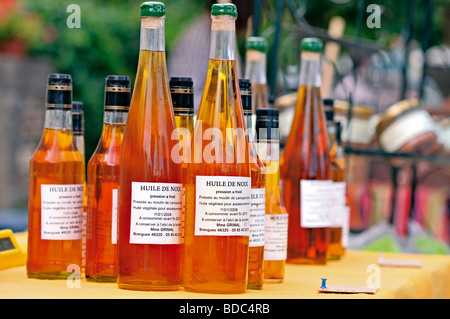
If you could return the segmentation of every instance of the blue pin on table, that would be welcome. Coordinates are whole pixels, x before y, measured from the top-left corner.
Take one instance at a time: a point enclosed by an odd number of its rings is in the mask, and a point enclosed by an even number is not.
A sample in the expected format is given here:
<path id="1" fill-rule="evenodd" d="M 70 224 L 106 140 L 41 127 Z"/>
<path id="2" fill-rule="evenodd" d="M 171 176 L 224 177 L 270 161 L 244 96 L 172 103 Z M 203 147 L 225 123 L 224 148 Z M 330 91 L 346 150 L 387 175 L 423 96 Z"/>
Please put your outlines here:
<path id="1" fill-rule="evenodd" d="M 327 289 L 326 284 L 326 282 L 327 278 L 321 278 L 322 282 L 320 289 Z"/>

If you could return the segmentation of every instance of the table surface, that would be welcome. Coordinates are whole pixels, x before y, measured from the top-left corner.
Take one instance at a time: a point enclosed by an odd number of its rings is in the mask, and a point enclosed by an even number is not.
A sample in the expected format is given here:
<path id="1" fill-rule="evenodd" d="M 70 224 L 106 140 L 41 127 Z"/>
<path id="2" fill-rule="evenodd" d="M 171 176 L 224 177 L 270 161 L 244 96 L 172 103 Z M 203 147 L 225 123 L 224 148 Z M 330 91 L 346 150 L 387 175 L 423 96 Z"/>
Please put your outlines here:
<path id="1" fill-rule="evenodd" d="M 86 281 L 82 275 L 79 288 L 73 288 L 64 280 L 51 280 L 29 279 L 26 275 L 26 269 L 24 265 L 7 269 L 0 271 L 0 299 L 71 298 L 99 298 L 106 299 L 110 298 L 155 299 L 161 298 L 166 299 L 278 299 L 345 298 L 393 299 L 418 298 L 450 298 L 450 255 L 421 255 L 385 253 L 383 258 L 388 259 L 420 260 L 424 263 L 420 268 L 404 267 L 379 267 L 377 263 L 380 253 L 354 250 L 347 250 L 345 255 L 339 261 L 330 261 L 325 265 L 300 265 L 286 264 L 284 283 L 266 283 L 261 290 L 249 290 L 242 294 L 209 294 L 186 292 L 181 288 L 177 291 L 166 292 L 146 291 L 134 291 L 119 289 L 116 283 L 99 283 Z M 367 294 L 363 293 L 351 294 L 323 293 L 318 292 L 322 282 L 321 278 L 327 278 L 326 284 L 330 286 L 341 285 L 355 287 L 367 286 L 378 273 L 379 289 L 375 294 Z M 24 247 L 24 237 L 19 235 L 16 239 Z"/>

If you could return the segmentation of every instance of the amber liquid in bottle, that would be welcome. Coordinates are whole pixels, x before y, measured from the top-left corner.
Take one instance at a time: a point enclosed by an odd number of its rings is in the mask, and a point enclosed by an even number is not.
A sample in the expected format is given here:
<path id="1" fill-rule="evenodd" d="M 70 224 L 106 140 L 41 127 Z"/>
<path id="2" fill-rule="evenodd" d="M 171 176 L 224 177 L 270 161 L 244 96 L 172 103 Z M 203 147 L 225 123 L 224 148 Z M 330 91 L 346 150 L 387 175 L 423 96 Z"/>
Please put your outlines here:
<path id="1" fill-rule="evenodd" d="M 93 281 L 110 282 L 116 282 L 118 270 L 117 261 L 117 197 L 119 178 L 120 153 L 130 100 L 129 78 L 124 76 L 109 76 L 106 80 L 104 113 L 102 134 L 96 149 L 88 163 L 87 174 L 88 203 L 87 230 L 86 278 Z"/>
<path id="2" fill-rule="evenodd" d="M 82 257 L 81 253 L 82 245 L 81 236 L 82 224 L 83 192 L 85 177 L 85 165 L 73 139 L 71 110 L 72 104 L 71 77 L 69 75 L 51 74 L 48 79 L 47 94 L 47 105 L 43 135 L 36 151 L 30 161 L 30 172 L 29 195 L 27 276 L 31 278 L 52 279 L 66 278 L 75 271 L 81 272 Z M 63 215 L 62 211 L 68 214 Z"/>
<path id="3" fill-rule="evenodd" d="M 72 106 L 72 123 L 74 139 L 76 146 L 82 157 L 84 162 L 86 163 L 85 158 L 85 152 L 84 129 L 84 118 L 83 103 L 79 101 L 73 101 Z M 85 266 L 86 258 L 86 231 L 87 209 L 87 191 L 86 182 L 84 183 L 83 206 L 83 213 L 82 222 L 83 220 L 82 229 L 82 268 L 86 267 Z"/>
<path id="4" fill-rule="evenodd" d="M 285 266 L 287 253 L 288 215 L 281 197 L 280 186 L 279 142 L 279 124 L 278 120 L 279 114 L 279 110 L 268 108 L 256 110 L 256 139 L 258 154 L 265 168 L 264 173 L 266 182 L 265 191 L 265 203 L 266 207 L 265 218 L 265 236 L 264 259 L 264 282 L 269 283 L 279 283 L 284 281 Z"/>
<path id="5" fill-rule="evenodd" d="M 173 106 L 175 121 L 177 129 L 180 148 L 177 150 L 180 157 L 181 165 L 181 177 L 183 185 L 185 185 L 187 181 L 188 165 L 192 159 L 191 148 L 191 141 L 194 129 L 194 95 L 192 78 L 186 77 L 172 77 L 169 82 L 170 90 Z M 186 205 L 186 200 L 185 187 L 183 186 L 182 203 L 182 229 L 183 243 L 184 241 L 184 224 Z M 180 271 L 183 275 L 184 244 L 183 244 L 181 254 Z M 181 285 L 183 281 L 182 274 L 181 276 Z"/>
<path id="6" fill-rule="evenodd" d="M 180 283 L 180 270 L 181 238 L 180 227 L 181 211 L 181 201 L 170 199 L 170 208 L 167 204 L 159 205 L 153 196 L 162 196 L 161 190 L 167 187 L 171 190 L 166 196 L 180 197 L 181 193 L 180 165 L 171 159 L 171 151 L 178 141 L 170 137 L 176 128 L 170 94 L 166 66 L 164 36 L 164 17 L 143 17 L 141 21 L 141 43 L 137 75 L 131 101 L 128 119 L 123 139 L 120 164 L 118 209 L 119 223 L 119 253 L 118 263 L 119 267 L 118 282 L 119 288 L 139 290 L 178 290 Z M 173 232 L 169 234 L 156 223 L 160 220 L 163 207 Z M 144 196 L 144 199 L 132 199 L 134 195 Z M 160 212 L 155 211 L 152 207 L 159 207 Z M 137 221 L 131 221 L 136 216 Z"/>
<path id="7" fill-rule="evenodd" d="M 333 122 L 328 126 L 329 138 L 331 147 L 330 151 L 331 171 L 333 182 L 343 184 L 345 189 L 345 161 L 342 147 L 340 144 L 340 123 Z M 345 248 L 343 245 L 343 224 L 346 218 L 342 216 L 342 210 L 336 213 L 341 214 L 338 218 L 338 224 L 332 224 L 330 228 L 330 241 L 328 249 L 329 260 L 338 260 L 345 254 Z M 341 205 L 333 205 L 332 209 L 343 209 L 342 204 L 346 205 L 346 198 L 343 198 Z"/>
<path id="8" fill-rule="evenodd" d="M 302 194 L 301 183 L 308 183 L 308 187 L 315 181 L 330 181 L 331 177 L 330 163 L 325 118 L 320 91 L 320 53 L 306 51 L 302 53 L 302 57 L 298 98 L 294 117 L 290 133 L 287 140 L 284 152 L 284 161 L 281 171 L 282 187 L 284 200 L 289 216 L 288 247 L 287 263 L 325 264 L 327 260 L 327 253 L 329 238 L 329 220 L 326 216 L 319 223 L 305 225 L 302 221 L 302 213 L 306 215 L 306 211 L 302 212 L 302 204 L 300 199 Z M 315 201 L 329 201 L 329 191 L 327 195 L 315 199 Z M 329 205 L 327 209 L 322 209 L 322 213 L 329 211 Z"/>
<path id="9" fill-rule="evenodd" d="M 212 16 L 211 50 L 207 76 L 195 126 L 192 144 L 194 161 L 189 164 L 186 190 L 185 245 L 183 283 L 185 290 L 190 291 L 214 293 L 244 293 L 247 285 L 247 271 L 249 236 L 245 221 L 248 216 L 251 184 L 248 152 L 244 118 L 238 86 L 235 57 L 235 18 L 228 15 Z M 214 185 L 214 190 L 228 191 L 225 187 L 219 188 L 223 181 L 234 183 L 243 183 L 239 190 L 243 195 L 247 194 L 247 205 L 238 207 L 238 211 L 233 213 L 242 213 L 242 222 L 236 222 L 238 230 L 233 230 L 234 226 L 218 226 L 214 223 L 204 226 L 200 218 L 207 218 L 200 196 L 205 194 L 205 188 Z M 214 234 L 205 229 L 209 225 L 215 229 Z M 218 197 L 226 197 L 232 195 L 216 193 Z M 211 208 L 217 215 L 223 212 Z M 231 189 L 238 191 L 237 187 Z M 196 203 L 198 198 L 201 203 Z"/>
<path id="10" fill-rule="evenodd" d="M 253 138 L 252 119 L 252 93 L 251 82 L 246 79 L 239 79 L 239 83 L 242 102 L 246 125 L 246 130 L 247 134 L 250 164 L 251 186 L 251 206 L 249 222 L 250 228 L 249 249 L 248 272 L 248 281 L 247 288 L 252 289 L 262 289 L 264 281 L 264 230 L 265 208 L 265 183 L 264 166 L 260 160 L 256 151 Z"/>

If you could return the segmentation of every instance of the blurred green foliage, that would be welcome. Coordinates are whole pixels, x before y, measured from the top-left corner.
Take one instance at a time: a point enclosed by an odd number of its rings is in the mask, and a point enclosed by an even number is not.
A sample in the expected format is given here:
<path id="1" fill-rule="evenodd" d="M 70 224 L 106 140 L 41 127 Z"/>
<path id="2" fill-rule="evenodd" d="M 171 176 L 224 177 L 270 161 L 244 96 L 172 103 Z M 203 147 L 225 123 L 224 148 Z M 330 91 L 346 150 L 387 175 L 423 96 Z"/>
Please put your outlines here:
<path id="1" fill-rule="evenodd" d="M 11 14 L 8 23 L 0 26 L 0 42 L 12 36 L 22 39 L 25 43 L 27 53 L 37 57 L 46 58 L 54 67 L 55 72 L 72 74 L 73 83 L 73 99 L 84 102 L 85 120 L 86 160 L 88 160 L 96 147 L 101 133 L 103 118 L 104 88 L 106 76 L 114 74 L 119 75 L 128 75 L 133 85 L 137 66 L 139 53 L 140 21 L 140 5 L 143 1 L 135 0 L 131 1 L 111 0 L 94 1 L 84 0 L 20 0 L 20 10 Z M 194 19 L 201 10 L 205 8 L 203 0 L 166 0 L 166 50 L 168 55 L 181 30 Z M 81 17 L 81 28 L 71 28 L 67 27 L 67 20 L 73 11 L 67 12 L 67 7 L 71 4 L 76 4 L 80 7 Z"/>
<path id="2" fill-rule="evenodd" d="M 25 43 L 26 51 L 31 55 L 48 59 L 54 67 L 55 72 L 70 73 L 73 79 L 73 98 L 83 102 L 85 106 L 86 158 L 89 159 L 97 144 L 101 132 L 103 112 L 104 81 L 106 76 L 112 74 L 128 75 L 133 83 L 138 60 L 139 48 L 139 6 L 144 0 L 16 0 L 16 8 L 5 21 L 0 21 L 0 44 L 10 38 L 19 38 Z M 330 18 L 335 15 L 342 16 L 346 21 L 345 35 L 355 36 L 357 32 L 358 0 L 285 0 L 299 8 L 305 19 L 311 26 L 327 29 Z M 412 2 L 408 0 L 374 0 L 364 2 L 366 6 L 370 4 L 379 4 L 382 8 L 382 24 L 380 29 L 368 29 L 365 23 L 369 13 L 364 10 L 362 37 L 380 45 L 388 45 L 390 40 L 405 31 L 407 8 Z M 200 12 L 210 10 L 211 0 L 166 0 L 166 50 L 168 55 L 182 30 L 198 16 Z M 433 33 L 430 39 L 430 46 L 449 40 L 449 30 L 446 15 L 449 11 L 450 0 L 434 1 L 432 28 Z M 286 59 L 299 59 L 298 47 L 299 37 L 289 30 L 296 23 L 285 5 L 283 16 L 283 38 L 290 37 L 280 50 L 280 64 L 286 63 Z M 264 0 L 260 33 L 268 37 L 269 43 L 273 43 L 276 0 Z M 424 29 L 425 1 L 416 1 L 414 35 L 419 41 L 424 38 Z M 71 13 L 66 11 L 69 4 L 77 4 L 81 10 L 81 28 L 68 28 L 66 22 Z M 244 57 L 245 31 L 240 35 L 239 50 Z"/>

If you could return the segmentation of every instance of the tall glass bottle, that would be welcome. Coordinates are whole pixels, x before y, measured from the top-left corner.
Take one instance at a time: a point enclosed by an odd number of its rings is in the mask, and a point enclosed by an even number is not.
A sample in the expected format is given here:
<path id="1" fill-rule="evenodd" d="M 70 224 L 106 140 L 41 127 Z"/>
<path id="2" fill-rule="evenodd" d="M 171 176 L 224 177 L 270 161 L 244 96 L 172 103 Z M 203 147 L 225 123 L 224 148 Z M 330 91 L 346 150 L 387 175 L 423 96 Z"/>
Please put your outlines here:
<path id="1" fill-rule="evenodd" d="M 264 281 L 268 283 L 278 283 L 284 281 L 285 266 L 287 254 L 288 215 L 281 197 L 280 186 L 279 142 L 279 110 L 271 108 L 256 109 L 256 143 L 259 156 L 265 167 L 264 173 L 266 182 L 265 191 L 266 206 L 265 219 L 265 235 L 264 258 Z"/>
<path id="2" fill-rule="evenodd" d="M 281 177 L 284 200 L 289 216 L 288 247 L 287 262 L 315 264 L 325 264 L 327 260 L 327 253 L 329 238 L 329 212 L 331 205 L 330 193 L 331 181 L 331 170 L 325 118 L 320 91 L 320 53 L 322 49 L 322 42 L 315 38 L 304 38 L 302 42 L 301 66 L 297 102 L 293 121 L 284 152 L 284 162 L 281 168 Z"/>
<path id="3" fill-rule="evenodd" d="M 264 232 L 265 210 L 265 183 L 264 166 L 260 160 L 256 151 L 253 137 L 252 120 L 252 85 L 249 79 L 239 79 L 239 87 L 242 101 L 242 105 L 245 118 L 247 137 L 249 145 L 249 152 L 251 184 L 251 204 L 249 216 L 249 228 L 250 232 L 249 243 L 248 278 L 247 289 L 262 289 L 264 278 Z"/>
<path id="4" fill-rule="evenodd" d="M 235 23 L 237 12 L 236 6 L 232 4 L 214 4 L 211 11 L 212 15 L 210 57 L 207 76 L 195 126 L 192 146 L 193 150 L 193 160 L 189 165 L 186 189 L 186 206 L 185 245 L 183 282 L 185 290 L 214 293 L 244 293 L 247 285 L 247 271 L 249 236 L 248 222 L 251 185 L 247 137 L 245 131 L 245 122 L 238 85 L 235 45 L 236 38 Z"/>
<path id="5" fill-rule="evenodd" d="M 141 35 L 138 68 L 122 145 L 120 163 L 118 209 L 119 224 L 118 239 L 118 263 L 119 267 L 118 280 L 118 288 L 138 290 L 175 290 L 179 288 L 180 280 L 181 224 L 181 185 L 180 166 L 171 157 L 171 150 L 177 143 L 176 139 L 172 140 L 171 136 L 176 129 L 168 81 L 165 53 L 165 36 L 164 32 L 165 6 L 160 2 L 144 2 L 141 6 Z"/>
<path id="6" fill-rule="evenodd" d="M 82 157 L 75 144 L 72 129 L 72 83 L 71 76 L 67 74 L 50 74 L 48 78 L 44 130 L 40 143 L 30 161 L 29 177 L 30 175 L 28 210 L 28 246 L 27 273 L 28 277 L 35 278 L 51 279 L 66 278 L 75 271 L 80 273 L 82 261 L 82 223 L 83 193 L 85 177 L 85 165 Z"/>
<path id="7" fill-rule="evenodd" d="M 267 59 L 266 54 L 268 46 L 267 40 L 263 37 L 253 36 L 246 39 L 246 54 L 245 77 L 251 80 L 252 86 L 252 93 L 253 107 L 252 114 L 255 114 L 257 108 L 268 108 L 269 94 L 267 83 L 266 70 L 266 61 Z"/>
<path id="8" fill-rule="evenodd" d="M 100 140 L 88 164 L 87 173 L 88 205 L 87 231 L 86 278 L 95 281 L 116 282 L 118 269 L 117 264 L 117 199 L 119 176 L 120 152 L 131 98 L 129 77 L 125 76 L 110 75 L 106 78 L 104 108 L 103 126 Z"/>

